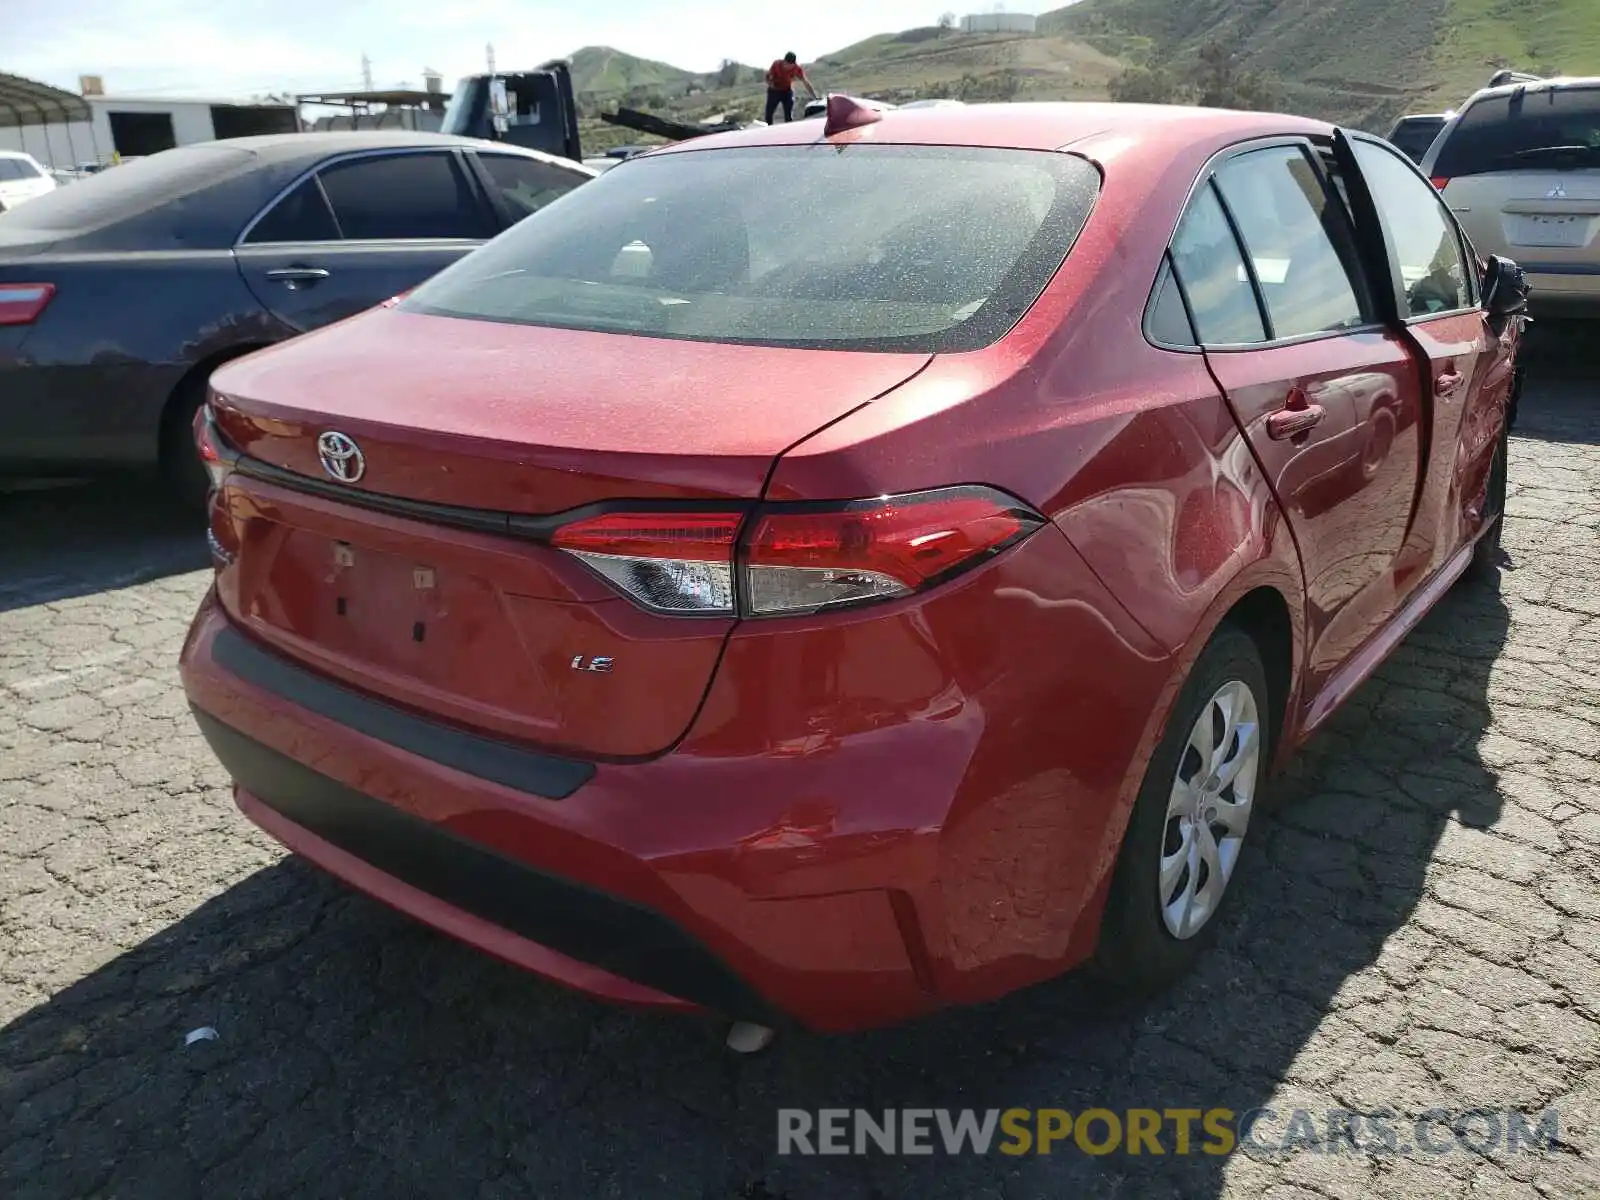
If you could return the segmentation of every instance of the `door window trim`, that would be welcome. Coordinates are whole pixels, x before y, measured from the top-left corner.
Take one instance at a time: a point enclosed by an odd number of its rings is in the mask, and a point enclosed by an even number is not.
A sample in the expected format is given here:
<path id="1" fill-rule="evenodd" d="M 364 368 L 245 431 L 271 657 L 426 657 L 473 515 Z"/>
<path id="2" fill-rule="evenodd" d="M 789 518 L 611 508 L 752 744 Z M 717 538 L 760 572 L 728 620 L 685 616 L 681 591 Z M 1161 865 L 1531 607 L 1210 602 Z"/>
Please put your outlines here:
<path id="1" fill-rule="evenodd" d="M 1248 140 L 1225 147 L 1206 161 L 1189 191 L 1168 236 L 1162 264 L 1172 262 L 1172 274 L 1196 334 L 1195 346 L 1177 347 L 1164 344 L 1150 336 L 1149 327 L 1157 300 L 1163 270 L 1159 264 L 1145 307 L 1141 328 L 1149 345 L 1170 352 L 1204 352 L 1235 353 L 1273 349 L 1389 330 L 1390 326 L 1379 314 L 1360 325 L 1281 338 L 1277 337 L 1253 261 L 1225 195 L 1215 181 L 1216 172 L 1229 161 L 1254 152 L 1288 146 L 1299 148 L 1312 164 L 1330 205 L 1344 210 L 1344 202 L 1331 183 L 1320 157 L 1320 149 L 1314 138 L 1299 134 L 1270 136 Z M 1191 302 L 1171 254 L 1171 245 L 1194 203 L 1208 188 L 1220 204 L 1253 291 L 1268 340 L 1245 343 L 1207 343 L 1200 337 Z M 1378 307 L 1379 281 L 1372 279 L 1369 265 L 1360 260 L 1360 226 L 1352 212 L 1350 232 L 1364 279 L 1354 286 L 1359 302 L 1363 286 L 1374 310 Z"/>
<path id="2" fill-rule="evenodd" d="M 274 195 L 245 225 L 236 238 L 232 249 L 294 245 L 347 245 L 409 243 L 477 243 L 485 239 L 477 238 L 363 239 L 347 239 L 337 214 L 322 187 L 320 173 L 326 169 L 352 161 L 373 158 L 423 154 L 443 155 L 454 159 L 456 168 L 461 171 L 478 202 L 493 217 L 499 214 L 483 190 L 481 181 L 474 167 L 464 160 L 461 146 L 432 146 L 382 147 L 340 153 L 318 161 L 297 175 Z M 308 178 L 314 178 L 341 234 L 339 241 L 247 243 L 247 238 L 261 220 Z"/>
<path id="3" fill-rule="evenodd" d="M 1462 258 L 1469 302 L 1466 306 L 1432 313 L 1412 314 L 1406 295 L 1397 252 L 1382 221 L 1382 214 L 1363 175 L 1363 182 L 1375 215 L 1389 265 L 1389 277 L 1396 307 L 1396 318 L 1402 328 L 1482 311 L 1481 285 L 1476 255 L 1463 226 L 1418 164 L 1382 139 L 1363 132 L 1340 128 L 1352 148 L 1360 141 L 1393 158 L 1409 170 L 1415 178 L 1425 186 L 1454 233 L 1458 252 Z"/>

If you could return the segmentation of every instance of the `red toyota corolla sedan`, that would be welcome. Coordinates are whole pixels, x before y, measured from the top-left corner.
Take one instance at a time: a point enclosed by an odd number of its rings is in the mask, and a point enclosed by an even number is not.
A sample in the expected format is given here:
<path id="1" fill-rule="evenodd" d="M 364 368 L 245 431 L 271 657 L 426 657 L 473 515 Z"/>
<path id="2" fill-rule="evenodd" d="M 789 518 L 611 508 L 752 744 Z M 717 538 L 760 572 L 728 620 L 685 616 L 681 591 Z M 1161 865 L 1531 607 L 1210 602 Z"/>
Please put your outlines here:
<path id="1" fill-rule="evenodd" d="M 545 209 L 395 303 L 224 367 L 196 427 L 211 474 L 210 537 L 217 573 L 181 655 L 186 693 L 250 820 L 350 884 L 504 959 L 606 999 L 844 1031 L 995 996 L 1090 960 L 1115 983 L 1145 991 L 1175 978 L 1215 933 L 1226 898 L 1247 882 L 1261 786 L 1465 571 L 1492 571 L 1505 483 L 1505 433 L 1525 291 L 1514 263 L 1481 264 L 1428 180 L 1386 142 L 1293 117 L 1130 106 L 1006 105 L 865 114 L 838 100 L 828 120 L 700 139 L 633 160 Z"/>

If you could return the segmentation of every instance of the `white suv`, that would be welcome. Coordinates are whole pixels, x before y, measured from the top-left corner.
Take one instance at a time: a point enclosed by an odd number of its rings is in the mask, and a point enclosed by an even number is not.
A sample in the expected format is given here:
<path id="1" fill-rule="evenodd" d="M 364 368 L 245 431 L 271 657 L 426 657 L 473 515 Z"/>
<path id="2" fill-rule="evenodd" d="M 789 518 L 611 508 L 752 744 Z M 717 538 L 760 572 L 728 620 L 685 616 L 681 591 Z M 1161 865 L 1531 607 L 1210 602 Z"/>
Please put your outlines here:
<path id="1" fill-rule="evenodd" d="M 52 191 L 58 186 L 55 178 L 28 153 L 0 149 L 0 212 L 16 207 L 26 201 Z"/>
<path id="2" fill-rule="evenodd" d="M 1530 303 L 1537 312 L 1600 316 L 1600 78 L 1539 79 L 1512 75 L 1511 82 L 1479 91 L 1445 127 L 1424 157 L 1420 168 L 1433 179 L 1480 253 L 1510 256 L 1526 271 L 1533 288 Z"/>

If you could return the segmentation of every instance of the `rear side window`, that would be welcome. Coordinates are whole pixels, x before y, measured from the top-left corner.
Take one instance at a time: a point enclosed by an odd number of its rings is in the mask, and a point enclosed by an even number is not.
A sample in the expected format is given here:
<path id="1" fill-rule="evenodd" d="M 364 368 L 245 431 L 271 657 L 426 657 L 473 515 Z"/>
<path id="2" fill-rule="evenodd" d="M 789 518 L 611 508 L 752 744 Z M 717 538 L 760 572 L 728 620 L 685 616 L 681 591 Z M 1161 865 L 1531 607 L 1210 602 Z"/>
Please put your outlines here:
<path id="1" fill-rule="evenodd" d="M 19 169 L 20 165 L 20 160 L 0 156 L 0 182 L 15 181 L 23 177 Z"/>
<path id="2" fill-rule="evenodd" d="M 1466 309 L 1474 304 L 1469 272 L 1457 230 L 1437 191 L 1391 150 L 1364 140 L 1354 140 L 1351 146 L 1381 218 L 1393 268 L 1397 269 L 1404 292 L 1403 305 L 1412 317 Z"/>
<path id="3" fill-rule="evenodd" d="M 321 189 L 314 178 L 307 178 L 282 198 L 254 225 L 245 239 L 246 244 L 334 241 L 340 239 L 340 231 Z"/>
<path id="4" fill-rule="evenodd" d="M 1557 168 L 1600 168 L 1600 87 L 1563 87 L 1522 91 L 1483 99 L 1468 105 L 1453 128 L 1443 135 L 1431 173 L 1436 177 L 1451 178 L 1497 172 Z"/>
<path id="5" fill-rule="evenodd" d="M 1200 342 L 1211 345 L 1252 344 L 1268 340 L 1260 309 L 1240 249 L 1213 187 L 1208 183 L 1194 198 L 1184 216 L 1171 247 L 1173 265 L 1188 300 Z"/>
<path id="6" fill-rule="evenodd" d="M 481 153 L 477 156 L 517 221 L 524 218 L 587 180 L 588 176 L 558 168 L 536 159 L 510 155 Z"/>
<path id="7" fill-rule="evenodd" d="M 1192 347 L 1197 344 L 1196 336 L 1190 323 L 1183 299 L 1169 262 L 1164 264 L 1158 280 L 1154 298 L 1146 325 L 1146 332 L 1157 344 L 1168 347 Z"/>
<path id="8" fill-rule="evenodd" d="M 323 189 L 346 240 L 479 239 L 493 235 L 489 216 L 452 154 L 437 153 L 408 153 L 362 157 L 333 164 L 319 173 Z"/>
<path id="9" fill-rule="evenodd" d="M 1272 337 L 1283 339 L 1354 328 L 1365 323 L 1372 306 L 1364 301 L 1364 280 L 1356 266 L 1356 250 L 1342 210 L 1331 203 L 1321 178 L 1307 154 L 1298 146 L 1279 146 L 1251 152 L 1226 161 L 1216 172 L 1216 183 L 1233 216 L 1248 253 L 1270 317 Z"/>
<path id="10" fill-rule="evenodd" d="M 5 167 L 9 166 L 13 178 L 23 180 L 30 180 L 39 178 L 41 173 L 30 160 L 19 158 L 9 158 L 0 160 L 4 165 L 0 165 L 0 177 L 4 177 Z"/>
<path id="11" fill-rule="evenodd" d="M 649 157 L 607 174 L 544 208 L 417 289 L 402 307 L 446 315 L 682 339 L 780 346 L 923 352 L 973 350 L 1001 338 L 1034 302 L 1067 256 L 1098 195 L 1099 173 L 1084 159 L 1061 153 L 981 148 L 880 145 L 866 143 L 692 150 Z"/>

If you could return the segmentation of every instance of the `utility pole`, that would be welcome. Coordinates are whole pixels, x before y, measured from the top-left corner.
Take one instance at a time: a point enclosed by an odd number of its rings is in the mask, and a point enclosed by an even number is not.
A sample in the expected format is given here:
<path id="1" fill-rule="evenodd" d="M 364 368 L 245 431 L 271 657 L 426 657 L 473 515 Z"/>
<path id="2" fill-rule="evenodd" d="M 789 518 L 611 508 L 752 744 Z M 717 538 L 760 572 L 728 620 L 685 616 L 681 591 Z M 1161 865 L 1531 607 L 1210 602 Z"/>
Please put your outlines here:
<path id="1" fill-rule="evenodd" d="M 373 84 L 370 58 L 364 52 L 361 59 L 362 68 L 363 86 L 363 90 L 370 92 L 373 90 Z"/>
<path id="2" fill-rule="evenodd" d="M 495 72 L 495 55 L 492 43 L 486 43 L 486 55 L 487 73 L 492 76 Z"/>

